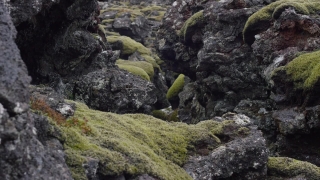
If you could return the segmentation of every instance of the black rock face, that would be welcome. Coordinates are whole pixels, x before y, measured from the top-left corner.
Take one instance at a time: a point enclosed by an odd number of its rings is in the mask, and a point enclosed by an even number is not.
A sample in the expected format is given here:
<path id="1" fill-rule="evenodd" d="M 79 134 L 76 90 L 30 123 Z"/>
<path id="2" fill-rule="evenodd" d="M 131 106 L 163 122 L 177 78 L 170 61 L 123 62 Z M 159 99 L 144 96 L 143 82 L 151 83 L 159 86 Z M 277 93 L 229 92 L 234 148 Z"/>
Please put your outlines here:
<path id="1" fill-rule="evenodd" d="M 14 41 L 16 35 L 16 31 L 14 26 L 3 2 L 0 2 L 0 42 L 1 46 L 0 55 L 0 128 L 0 175 L 1 179 L 61 179 L 72 180 L 71 174 L 64 160 L 63 148 L 59 141 L 55 139 L 49 138 L 48 119 L 28 111 L 29 97 L 28 87 L 31 79 L 27 74 L 27 69 L 20 56 L 19 51 Z"/>

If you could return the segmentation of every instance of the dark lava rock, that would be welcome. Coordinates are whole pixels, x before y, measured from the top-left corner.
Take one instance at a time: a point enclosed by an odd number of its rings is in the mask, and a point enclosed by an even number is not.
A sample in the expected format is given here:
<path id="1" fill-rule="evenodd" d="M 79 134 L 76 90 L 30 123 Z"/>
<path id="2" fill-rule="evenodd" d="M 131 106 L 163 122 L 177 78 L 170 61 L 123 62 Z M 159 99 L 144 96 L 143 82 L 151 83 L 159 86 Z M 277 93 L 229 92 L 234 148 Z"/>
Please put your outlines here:
<path id="1" fill-rule="evenodd" d="M 264 66 L 253 54 L 251 49 L 248 45 L 243 44 L 242 35 L 242 31 L 248 17 L 258 10 L 263 3 L 262 1 L 257 2 L 241 1 L 201 1 L 195 0 L 187 2 L 180 0 L 173 3 L 173 5 L 167 12 L 163 20 L 163 24 L 160 28 L 158 38 L 159 42 L 158 49 L 171 70 L 182 73 L 191 78 L 195 82 L 191 82 L 194 88 L 186 90 L 185 94 L 189 94 L 187 99 L 180 103 L 179 110 L 179 116 L 184 118 L 186 122 L 192 122 L 211 118 L 217 115 L 221 115 L 234 109 L 239 102 L 244 99 L 254 99 L 266 100 L 269 96 L 265 81 L 260 74 L 261 70 Z M 189 112 L 189 116 L 183 113 Z"/>
<path id="2" fill-rule="evenodd" d="M 266 147 L 265 139 L 262 137 L 262 133 L 255 128 L 257 127 L 252 127 L 250 131 L 247 127 L 245 132 L 250 133 L 245 137 L 241 137 L 241 135 L 233 136 L 234 140 L 228 139 L 228 143 L 224 144 L 210 152 L 209 155 L 203 156 L 192 156 L 184 166 L 184 168 L 190 175 L 194 179 L 241 179 L 263 179 L 266 177 L 267 169 L 266 165 L 268 157 L 268 151 Z M 235 114 L 231 114 L 221 118 L 224 119 L 229 119 L 230 117 L 234 117 L 236 122 L 243 125 L 250 123 L 250 118 L 246 123 L 241 116 L 235 116 Z M 231 127 L 225 129 L 224 133 L 225 135 L 234 133 Z"/>
<path id="3" fill-rule="evenodd" d="M 0 3 L 0 42 L 1 46 L 0 51 L 0 101 L 4 108 L 10 113 L 15 113 L 13 114 L 21 113 L 27 110 L 29 97 L 28 85 L 32 79 L 28 76 L 27 69 L 20 56 L 19 51 L 14 41 L 16 37 L 16 30 L 13 24 L 9 15 L 6 11 L 6 8 L 3 3 Z"/>
<path id="4" fill-rule="evenodd" d="M 28 111 L 28 106 L 23 107 L 22 104 L 29 104 L 29 97 L 28 86 L 30 82 L 30 78 L 27 74 L 26 68 L 20 57 L 18 49 L 14 42 L 16 32 L 10 17 L 6 10 L 3 3 L 0 3 L 0 45 L 1 43 L 0 60 L 1 87 L 0 94 L 0 170 L 0 177 L 5 180 L 14 179 L 62 179 L 71 180 L 72 178 L 64 159 L 63 147 L 58 140 L 52 138 L 52 135 L 48 135 L 50 130 L 47 119 Z"/>
<path id="5" fill-rule="evenodd" d="M 95 109 L 105 111 L 109 111 L 119 113 L 142 112 L 146 113 L 150 113 L 152 109 L 152 105 L 156 103 L 157 100 L 155 92 L 155 86 L 151 83 L 123 70 L 121 70 L 114 68 L 116 69 L 104 69 L 90 73 L 80 78 L 76 84 L 75 91 L 75 99 L 80 100 L 84 102 L 89 106 Z"/>

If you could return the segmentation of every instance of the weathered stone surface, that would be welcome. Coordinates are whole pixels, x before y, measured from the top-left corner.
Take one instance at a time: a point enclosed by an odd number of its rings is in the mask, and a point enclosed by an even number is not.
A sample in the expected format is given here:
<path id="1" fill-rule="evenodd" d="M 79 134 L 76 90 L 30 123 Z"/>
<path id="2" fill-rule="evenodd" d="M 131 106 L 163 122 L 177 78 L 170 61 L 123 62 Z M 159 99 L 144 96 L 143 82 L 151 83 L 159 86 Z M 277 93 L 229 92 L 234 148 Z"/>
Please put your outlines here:
<path id="1" fill-rule="evenodd" d="M 104 69 L 90 73 L 80 78 L 76 84 L 75 91 L 75 99 L 80 100 L 84 102 L 89 106 L 96 109 L 104 111 L 109 111 L 119 113 L 139 112 L 150 113 L 154 104 L 155 104 L 157 100 L 155 92 L 155 86 L 151 83 L 125 71 L 115 68 L 113 69 Z"/>
<path id="2" fill-rule="evenodd" d="M 20 56 L 19 51 L 14 41 L 16 37 L 16 30 L 11 20 L 10 15 L 6 12 L 6 8 L 3 2 L 0 2 L 1 7 L 0 8 L 0 101 L 4 108 L 10 113 L 21 113 L 27 109 L 28 107 L 29 92 L 27 87 L 31 80 L 31 79 L 28 75 L 27 69 Z"/>
<path id="3" fill-rule="evenodd" d="M 237 138 L 215 149 L 206 156 L 194 156 L 190 158 L 188 162 L 184 165 L 184 169 L 188 172 L 193 179 L 237 179 L 263 179 L 266 177 L 267 169 L 266 165 L 268 156 L 268 151 L 266 147 L 265 139 L 262 136 L 262 132 L 255 130 L 251 130 L 250 134 L 244 138 Z M 225 134 L 229 134 L 226 131 Z"/>
<path id="4" fill-rule="evenodd" d="M 28 86 L 30 82 L 30 78 L 27 74 L 25 65 L 22 61 L 18 49 L 14 42 L 15 35 L 16 31 L 4 5 L 3 1 L 0 1 L 0 8 L 0 71 L 0 120 L 0 177 L 5 180 L 18 179 L 33 179 L 37 180 L 48 179 L 72 179 L 71 174 L 65 162 L 64 157 L 63 148 L 60 142 L 56 139 L 52 138 L 51 130 L 47 119 L 28 111 L 28 105 L 24 108 L 17 106 L 18 103 L 23 104 L 29 104 L 29 95 Z"/>

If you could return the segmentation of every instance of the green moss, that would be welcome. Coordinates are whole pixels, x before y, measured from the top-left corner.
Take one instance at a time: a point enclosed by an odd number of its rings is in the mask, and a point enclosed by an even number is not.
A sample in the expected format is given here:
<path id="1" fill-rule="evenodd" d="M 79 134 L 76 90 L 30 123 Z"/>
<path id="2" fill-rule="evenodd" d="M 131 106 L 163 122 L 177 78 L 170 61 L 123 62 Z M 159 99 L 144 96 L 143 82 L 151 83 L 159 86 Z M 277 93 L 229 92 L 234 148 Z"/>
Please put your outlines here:
<path id="1" fill-rule="evenodd" d="M 182 90 L 184 86 L 184 77 L 186 77 L 182 74 L 180 74 L 169 89 L 166 95 L 167 99 L 169 100 L 177 96 L 178 96 L 178 95 Z"/>
<path id="2" fill-rule="evenodd" d="M 250 38 L 251 37 L 255 35 L 252 32 L 252 31 L 258 23 L 270 21 L 274 18 L 276 19 L 280 16 L 284 9 L 289 8 L 287 7 L 292 7 L 299 13 L 307 15 L 309 14 L 313 14 L 318 13 L 316 12 L 320 10 L 320 2 L 317 0 L 281 0 L 274 2 L 264 7 L 249 17 L 247 21 L 243 30 L 243 39 L 247 44 Z"/>
<path id="3" fill-rule="evenodd" d="M 98 26 L 99 30 L 101 30 L 105 35 L 106 33 L 106 29 L 105 31 L 106 26 L 104 25 L 98 24 Z"/>
<path id="4" fill-rule="evenodd" d="M 159 63 L 158 65 L 156 61 L 152 56 L 145 54 L 140 55 L 149 63 L 152 64 L 153 67 L 159 69 L 160 69 Z"/>
<path id="5" fill-rule="evenodd" d="M 119 36 L 121 35 L 117 32 L 106 31 L 106 35 L 109 36 Z"/>
<path id="6" fill-rule="evenodd" d="M 154 74 L 154 69 L 152 64 L 148 62 L 144 61 L 136 61 L 122 60 L 120 59 L 116 61 L 116 64 L 119 65 L 129 65 L 137 67 L 142 69 L 148 74 L 149 78 L 149 80 L 153 78 Z"/>
<path id="7" fill-rule="evenodd" d="M 199 23 L 203 21 L 204 17 L 203 19 L 203 10 L 200 11 L 194 14 L 185 22 L 183 26 L 180 30 L 179 36 L 182 37 L 183 37 L 184 41 L 186 40 L 186 37 L 188 37 L 188 31 L 192 28 L 199 24 Z"/>
<path id="8" fill-rule="evenodd" d="M 114 22 L 114 19 L 105 19 L 101 21 L 101 24 L 110 24 Z"/>
<path id="9" fill-rule="evenodd" d="M 74 117 L 78 119 L 88 119 L 88 124 L 92 130 L 91 134 L 83 134 L 78 127 L 59 127 L 62 134 L 61 140 L 65 143 L 63 143 L 66 154 L 67 163 L 71 170 L 73 176 L 76 180 L 85 178 L 83 164 L 89 157 L 99 160 L 99 173 L 106 175 L 116 175 L 123 174 L 137 175 L 146 173 L 163 180 L 180 179 L 186 180 L 191 178 L 180 166 L 186 162 L 188 153 L 188 147 L 209 138 L 219 144 L 220 140 L 215 135 L 221 134 L 224 128 L 229 122 L 225 122 L 221 123 L 210 120 L 194 125 L 189 125 L 182 123 L 169 123 L 144 114 L 131 114 L 121 115 L 93 110 L 89 109 L 86 105 L 77 102 L 69 101 L 75 103 L 77 108 Z"/>
<path id="10" fill-rule="evenodd" d="M 320 179 L 320 168 L 310 163 L 293 159 L 292 158 L 282 157 L 269 157 L 268 160 L 268 173 L 269 175 L 286 177 L 293 177 L 298 175 L 302 175 L 305 177 L 309 180 L 316 180 Z"/>
<path id="11" fill-rule="evenodd" d="M 286 73 L 291 77 L 295 84 L 296 88 L 301 89 L 308 90 L 314 87 L 314 86 L 318 81 L 320 77 L 320 51 L 315 51 L 315 52 L 303 54 L 294 59 L 289 63 L 285 66 Z"/>
<path id="12" fill-rule="evenodd" d="M 119 68 L 127 71 L 135 75 L 139 76 L 143 79 L 148 80 L 146 81 L 150 81 L 150 78 L 146 71 L 145 71 L 141 68 L 131 65 L 123 64 L 116 64 Z"/>
<path id="13" fill-rule="evenodd" d="M 122 54 L 127 55 L 133 54 L 133 53 L 137 51 L 138 52 L 141 54 L 151 54 L 151 51 L 140 43 L 135 41 L 129 37 L 125 36 L 107 36 L 107 41 L 110 43 L 114 43 L 118 41 L 121 41 L 123 44 L 123 48 L 121 52 Z"/>
<path id="14" fill-rule="evenodd" d="M 172 109 L 170 113 L 170 110 L 166 112 L 164 111 L 166 110 L 156 110 L 152 111 L 152 116 L 153 116 L 160 119 L 170 122 L 179 122 L 180 120 L 178 116 L 178 109 L 175 110 L 173 112 Z"/>

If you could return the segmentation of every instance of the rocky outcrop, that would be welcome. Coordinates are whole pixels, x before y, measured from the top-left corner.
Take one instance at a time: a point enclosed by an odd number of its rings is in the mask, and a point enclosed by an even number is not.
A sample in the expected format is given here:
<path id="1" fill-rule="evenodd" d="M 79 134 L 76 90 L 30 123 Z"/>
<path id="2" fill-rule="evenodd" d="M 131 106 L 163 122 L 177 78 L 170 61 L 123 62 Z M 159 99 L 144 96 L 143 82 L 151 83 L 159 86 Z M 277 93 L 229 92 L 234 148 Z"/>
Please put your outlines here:
<path id="1" fill-rule="evenodd" d="M 181 93 L 182 99 L 179 106 L 180 111 L 179 115 L 184 117 L 183 121 L 190 123 L 220 115 L 233 110 L 238 103 L 244 99 L 257 99 L 264 100 L 268 98 L 268 91 L 264 80 L 260 73 L 263 64 L 254 56 L 249 46 L 243 43 L 242 36 L 242 30 L 249 16 L 259 9 L 263 2 L 255 1 L 205 1 L 198 1 L 194 0 L 189 2 L 181 1 L 176 1 L 168 11 L 164 18 L 158 37 L 159 41 L 158 48 L 162 56 L 166 61 L 171 69 L 176 72 L 183 73 L 193 80 L 191 83 L 185 86 L 185 90 Z M 264 1 L 269 4 L 272 1 Z"/>
<path id="2" fill-rule="evenodd" d="M 149 114 L 152 109 L 152 105 L 156 103 L 157 99 L 155 86 L 151 83 L 135 76 L 127 72 L 122 70 L 113 69 L 102 69 L 102 70 L 93 72 L 86 75 L 81 78 L 76 84 L 74 92 L 75 99 L 80 100 L 84 102 L 89 106 L 96 109 L 103 111 L 121 113 L 130 113 L 137 112 Z"/>
<path id="3" fill-rule="evenodd" d="M 0 100 L 0 178 L 5 179 L 72 179 L 71 174 L 65 162 L 64 157 L 63 148 L 60 142 L 56 139 L 54 139 L 48 135 L 49 129 L 48 119 L 35 114 L 28 110 L 29 99 L 29 95 L 28 87 L 31 79 L 28 75 L 26 67 L 21 58 L 17 47 L 14 42 L 16 35 L 16 30 L 6 9 L 2 0 L 0 3 L 0 42 L 1 46 L 0 57 L 0 82 L 1 80 Z"/>

